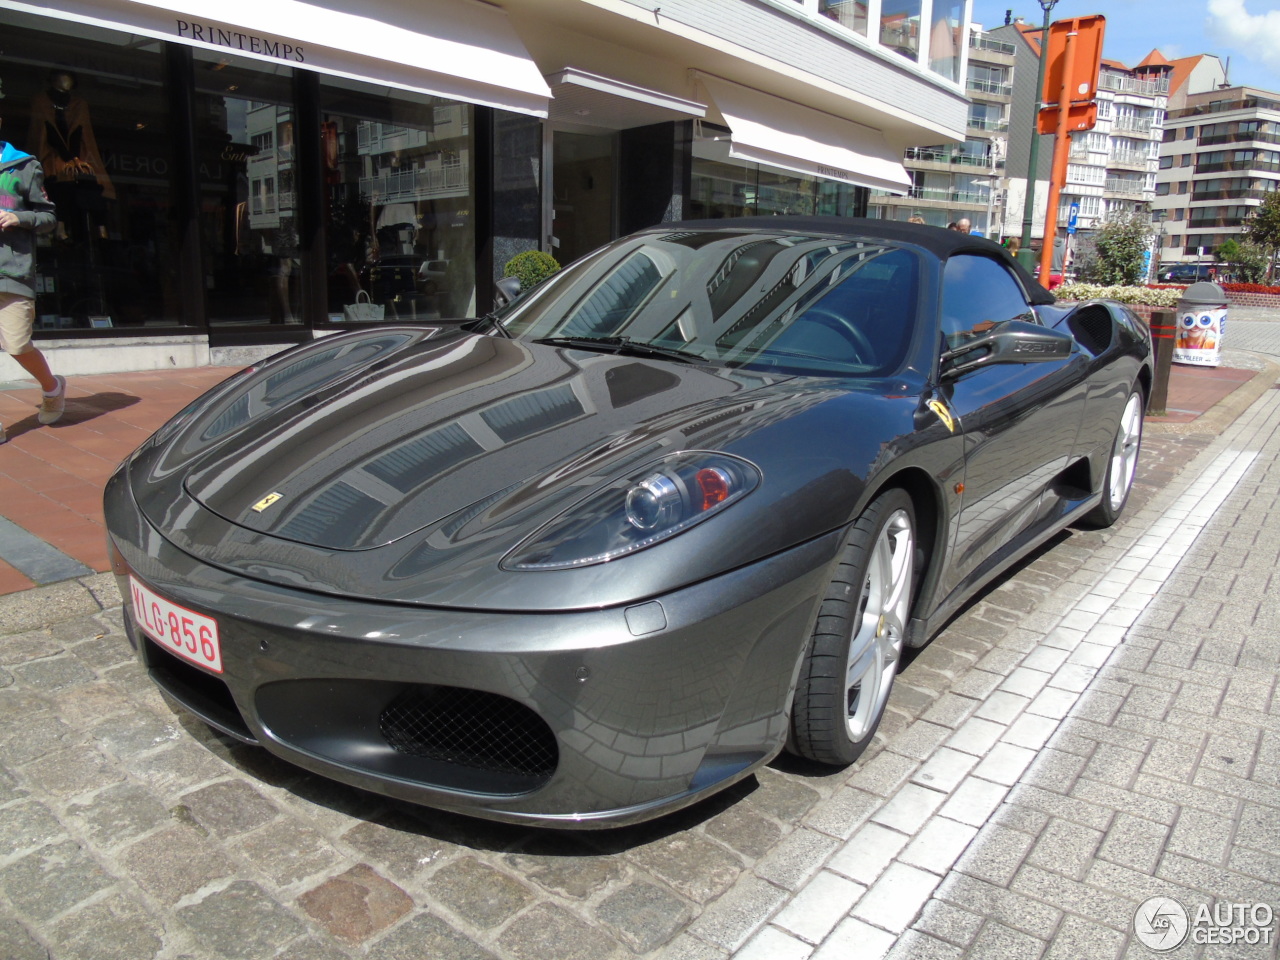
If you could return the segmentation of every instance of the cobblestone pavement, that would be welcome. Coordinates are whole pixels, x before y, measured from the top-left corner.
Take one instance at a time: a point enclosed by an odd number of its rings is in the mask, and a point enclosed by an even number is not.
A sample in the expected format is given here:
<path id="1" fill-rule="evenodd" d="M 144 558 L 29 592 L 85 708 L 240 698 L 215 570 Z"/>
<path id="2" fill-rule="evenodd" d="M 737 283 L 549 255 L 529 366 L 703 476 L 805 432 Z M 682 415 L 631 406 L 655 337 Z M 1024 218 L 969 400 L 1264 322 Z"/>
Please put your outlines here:
<path id="1" fill-rule="evenodd" d="M 166 704 L 139 669 L 124 638 L 114 583 L 101 574 L 0 598 L 0 959 L 408 960 L 662 957 L 671 960 L 908 957 L 1148 956 L 1131 933 L 1134 908 L 1150 895 L 1173 893 L 1185 904 L 1264 900 L 1280 909 L 1280 816 L 1276 602 L 1265 595 L 1280 551 L 1275 520 L 1278 392 L 1255 390 L 1259 398 L 1233 428 L 1213 419 L 1150 436 L 1127 517 L 1109 532 L 1068 532 L 975 603 L 904 666 L 875 746 L 857 766 L 834 774 L 782 759 L 724 795 L 657 823 L 597 834 L 539 832 L 412 808 L 324 781 L 221 737 Z M 1275 956 L 1273 952 L 1216 952 L 1186 945 L 1171 956 Z"/>

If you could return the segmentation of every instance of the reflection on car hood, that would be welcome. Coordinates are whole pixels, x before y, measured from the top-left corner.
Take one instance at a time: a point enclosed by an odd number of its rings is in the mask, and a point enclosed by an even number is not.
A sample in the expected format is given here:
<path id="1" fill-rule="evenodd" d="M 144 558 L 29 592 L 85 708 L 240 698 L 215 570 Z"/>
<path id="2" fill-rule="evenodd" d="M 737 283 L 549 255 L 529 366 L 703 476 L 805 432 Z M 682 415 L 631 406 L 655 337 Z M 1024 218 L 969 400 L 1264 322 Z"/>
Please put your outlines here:
<path id="1" fill-rule="evenodd" d="M 320 592 L 405 603 L 498 610 L 584 609 L 633 602 L 751 562 L 823 534 L 853 509 L 863 483 L 913 431 L 918 384 L 779 377 L 576 350 L 430 328 L 386 328 L 325 338 L 285 354 L 212 390 L 167 425 L 129 461 L 129 487 L 142 513 L 173 545 L 202 561 L 257 580 Z M 508 572 L 499 563 L 510 549 L 599 486 L 672 452 L 697 449 L 725 451 L 759 465 L 766 485 L 721 517 L 620 561 L 549 572 Z M 840 438 L 815 447 L 810 437 Z"/>
<path id="2" fill-rule="evenodd" d="M 528 478 L 559 474 L 559 485 L 589 483 L 600 464 L 589 453 L 604 446 L 611 462 L 644 446 L 645 425 L 669 420 L 672 410 L 692 410 L 762 384 L 759 377 L 570 350 L 552 349 L 494 337 L 462 335 L 427 344 L 371 375 L 321 387 L 269 412 L 189 464 L 185 492 L 208 509 L 239 526 L 287 540 L 339 550 L 363 549 L 390 543 L 453 514 L 492 493 L 518 486 Z"/>

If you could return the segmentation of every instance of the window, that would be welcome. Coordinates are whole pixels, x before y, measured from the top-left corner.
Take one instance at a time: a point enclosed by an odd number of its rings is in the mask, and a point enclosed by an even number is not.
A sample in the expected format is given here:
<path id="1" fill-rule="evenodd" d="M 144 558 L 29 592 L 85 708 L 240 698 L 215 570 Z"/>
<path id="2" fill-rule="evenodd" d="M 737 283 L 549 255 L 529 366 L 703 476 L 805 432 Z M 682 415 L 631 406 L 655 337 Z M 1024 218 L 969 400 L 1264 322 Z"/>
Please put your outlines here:
<path id="1" fill-rule="evenodd" d="M 965 40 L 963 35 L 964 5 L 960 0 L 933 0 L 929 47 L 929 67 L 932 71 L 949 80 L 958 81 L 961 53 Z"/>
<path id="2" fill-rule="evenodd" d="M 819 11 L 822 15 L 863 36 L 868 34 L 868 6 L 866 0 L 820 0 Z"/>
<path id="3" fill-rule="evenodd" d="M 382 309 L 384 320 L 418 320 L 471 315 L 475 297 L 474 255 L 472 107 L 468 104 L 328 77 L 321 80 L 321 143 L 326 200 L 332 212 L 327 221 L 328 312 L 331 319 L 341 320 L 362 289 Z"/>
<path id="4" fill-rule="evenodd" d="M 884 46 L 913 61 L 919 61 L 919 35 L 921 15 L 921 0 L 883 0 L 881 8 L 879 42 Z"/>
<path id="5" fill-rule="evenodd" d="M 1174 165 L 1174 156 L 1162 156 L 1159 160 L 1159 169 L 1171 169 Z"/>
<path id="6" fill-rule="evenodd" d="M 1036 317 L 1019 284 L 1003 265 L 994 260 L 979 255 L 958 255 L 950 258 L 944 269 L 942 304 L 942 331 L 949 346 L 955 346 L 985 329 L 986 325 L 1014 319 L 1035 321 Z"/>
<path id="7" fill-rule="evenodd" d="M 1191 166 L 1192 160 L 1192 154 L 1183 154 L 1180 159 L 1180 166 L 1185 168 Z"/>
<path id="8" fill-rule="evenodd" d="M 1156 196 L 1167 196 L 1170 191 L 1170 184 L 1166 182 L 1163 182 L 1156 185 Z"/>
<path id="9" fill-rule="evenodd" d="M 97 29 L 51 32 L 17 26 L 6 13 L 3 118 L 1 137 L 42 163 L 46 192 L 56 208 L 57 227 L 37 239 L 35 250 L 35 331 L 62 330 L 186 325 L 192 322 L 179 294 L 183 265 L 171 181 L 177 164 L 168 132 L 173 128 L 163 42 Z M 226 177 L 235 165 L 222 159 L 221 151 L 197 142 L 197 161 Z"/>

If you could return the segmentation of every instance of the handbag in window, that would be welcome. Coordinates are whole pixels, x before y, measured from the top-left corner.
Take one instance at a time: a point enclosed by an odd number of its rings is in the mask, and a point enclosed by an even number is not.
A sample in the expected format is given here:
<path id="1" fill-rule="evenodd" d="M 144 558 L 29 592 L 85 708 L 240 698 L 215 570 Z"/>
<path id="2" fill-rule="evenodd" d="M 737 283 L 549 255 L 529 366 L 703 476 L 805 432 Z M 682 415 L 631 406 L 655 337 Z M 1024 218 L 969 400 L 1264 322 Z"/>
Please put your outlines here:
<path id="1" fill-rule="evenodd" d="M 384 318 L 384 305 L 372 302 L 368 292 L 362 289 L 357 294 L 355 303 L 343 306 L 344 319 L 349 322 L 381 322 Z"/>

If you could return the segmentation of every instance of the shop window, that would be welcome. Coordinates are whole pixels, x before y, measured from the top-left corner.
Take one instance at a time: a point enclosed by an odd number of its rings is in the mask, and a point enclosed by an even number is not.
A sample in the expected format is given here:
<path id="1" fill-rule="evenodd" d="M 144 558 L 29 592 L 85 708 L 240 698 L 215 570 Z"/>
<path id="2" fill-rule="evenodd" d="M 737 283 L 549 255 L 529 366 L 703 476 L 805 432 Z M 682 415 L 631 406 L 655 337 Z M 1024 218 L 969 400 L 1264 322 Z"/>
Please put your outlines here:
<path id="1" fill-rule="evenodd" d="M 845 182 L 809 177 L 770 168 L 749 162 L 723 162 L 699 156 L 700 142 L 695 139 L 688 216 L 693 219 L 726 218 L 760 215 L 784 215 L 864 216 L 868 190 Z"/>
<path id="2" fill-rule="evenodd" d="M 329 320 L 335 322 L 379 317 L 386 321 L 433 319 L 473 315 L 476 303 L 472 109 L 471 105 L 334 78 L 321 79 L 321 130 L 326 234 Z M 353 311 L 347 308 L 366 298 L 375 306 L 372 311 Z"/>
<path id="3" fill-rule="evenodd" d="M 187 323 L 179 292 L 179 240 L 173 229 L 171 118 L 166 90 L 164 45 L 160 42 L 67 22 L 54 33 L 36 28 L 41 21 L 11 11 L 7 13 L 3 44 L 10 55 L 4 70 L 4 139 L 41 161 L 47 193 L 56 206 L 57 229 L 37 237 L 36 330 L 49 331 L 176 325 Z"/>
<path id="4" fill-rule="evenodd" d="M 300 254 L 298 240 L 292 88 L 293 71 L 288 67 L 197 50 L 193 60 L 195 143 L 199 176 L 202 276 L 211 327 L 242 328 L 262 324 L 302 324 Z"/>

